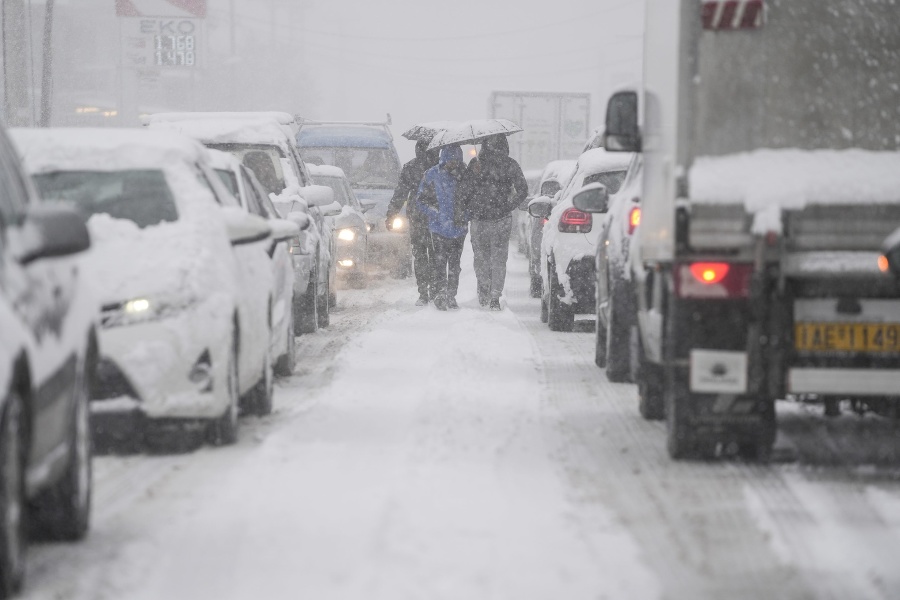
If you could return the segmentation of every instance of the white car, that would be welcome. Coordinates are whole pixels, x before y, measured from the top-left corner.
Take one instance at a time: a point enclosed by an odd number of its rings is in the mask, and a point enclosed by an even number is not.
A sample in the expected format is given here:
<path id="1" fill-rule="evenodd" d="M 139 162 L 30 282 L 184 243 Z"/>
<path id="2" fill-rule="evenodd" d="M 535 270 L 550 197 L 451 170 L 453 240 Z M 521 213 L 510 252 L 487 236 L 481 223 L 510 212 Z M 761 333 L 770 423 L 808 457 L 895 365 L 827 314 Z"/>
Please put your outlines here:
<path id="1" fill-rule="evenodd" d="M 314 185 L 308 170 L 300 158 L 294 143 L 295 124 L 292 116 L 286 113 L 268 112 L 226 113 L 208 112 L 162 113 L 151 115 L 144 120 L 150 129 L 174 130 L 198 140 L 208 147 L 232 154 L 255 173 L 277 207 L 287 206 L 286 212 L 307 212 L 312 222 L 304 237 L 304 243 L 293 251 L 295 296 L 294 307 L 295 330 L 298 334 L 315 332 L 317 328 L 328 326 L 330 319 L 330 307 L 336 303 L 336 268 L 333 235 L 333 222 L 326 216 L 339 213 L 341 207 L 335 203 L 330 189 Z"/>
<path id="2" fill-rule="evenodd" d="M 272 382 L 266 299 L 272 284 L 272 271 L 262 253 L 234 251 L 236 246 L 273 238 L 268 222 L 243 211 L 208 165 L 208 151 L 194 140 L 168 131 L 85 129 L 21 129 L 12 131 L 26 166 L 45 201 L 67 202 L 78 208 L 86 218 L 94 246 L 83 262 L 97 279 L 102 309 L 97 393 L 91 407 L 95 432 L 115 437 L 140 435 L 149 447 L 163 447 L 189 433 L 204 431 L 215 444 L 236 442 L 241 398 L 256 406 L 271 402 Z"/>
<path id="3" fill-rule="evenodd" d="M 547 216 L 548 220 L 544 225 L 541 245 L 542 305 L 542 317 L 553 331 L 572 331 L 576 313 L 595 313 L 594 259 L 600 228 L 593 221 L 605 219 L 605 214 L 593 215 L 574 208 L 571 198 L 585 186 L 596 182 L 605 185 L 610 195 L 615 194 L 624 180 L 631 155 L 627 153 L 609 153 L 601 148 L 586 151 L 579 157 L 575 174 L 561 193 L 557 204 L 551 208 L 550 201 L 532 201 L 529 210 L 533 216 Z"/>
<path id="4" fill-rule="evenodd" d="M 287 376 L 293 373 L 295 361 L 295 338 L 292 306 L 294 297 L 293 270 L 290 241 L 274 241 L 269 239 L 240 247 L 239 251 L 263 253 L 268 257 L 272 273 L 273 286 L 269 300 L 269 313 L 271 333 L 270 353 L 274 363 L 274 370 L 277 375 Z M 230 154 L 210 149 L 210 161 L 212 167 L 225 186 L 236 198 L 244 210 L 267 220 L 275 237 L 298 239 L 301 231 L 299 224 L 303 223 L 307 229 L 310 222 L 308 216 L 303 214 L 291 221 L 281 218 L 264 189 L 253 173 Z M 272 409 L 271 401 L 268 405 L 255 407 L 257 414 L 268 414 Z"/>

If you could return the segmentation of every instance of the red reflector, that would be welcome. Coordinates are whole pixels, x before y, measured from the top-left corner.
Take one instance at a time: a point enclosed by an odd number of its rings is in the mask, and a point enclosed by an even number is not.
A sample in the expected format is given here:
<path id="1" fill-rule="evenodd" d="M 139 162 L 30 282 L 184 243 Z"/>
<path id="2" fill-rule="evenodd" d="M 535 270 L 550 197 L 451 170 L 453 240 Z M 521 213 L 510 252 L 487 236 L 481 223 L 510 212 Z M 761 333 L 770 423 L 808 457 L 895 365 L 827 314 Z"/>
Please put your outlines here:
<path id="1" fill-rule="evenodd" d="M 631 235 L 636 229 L 639 226 L 641 217 L 641 207 L 633 207 L 630 212 L 628 222 L 629 223 L 628 230 L 628 234 Z"/>
<path id="2" fill-rule="evenodd" d="M 716 284 L 723 280 L 729 271 L 730 265 L 726 263 L 695 263 L 690 266 L 690 273 L 700 282 L 704 284 Z"/>
<path id="3" fill-rule="evenodd" d="M 565 233 L 590 233 L 592 226 L 592 218 L 591 214 L 579 210 L 575 208 L 568 208 L 561 215 L 558 227 L 559 231 Z"/>
<path id="4" fill-rule="evenodd" d="M 889 263 L 887 257 L 883 255 L 880 255 L 877 260 L 878 267 L 881 272 L 887 272 L 889 269 Z"/>

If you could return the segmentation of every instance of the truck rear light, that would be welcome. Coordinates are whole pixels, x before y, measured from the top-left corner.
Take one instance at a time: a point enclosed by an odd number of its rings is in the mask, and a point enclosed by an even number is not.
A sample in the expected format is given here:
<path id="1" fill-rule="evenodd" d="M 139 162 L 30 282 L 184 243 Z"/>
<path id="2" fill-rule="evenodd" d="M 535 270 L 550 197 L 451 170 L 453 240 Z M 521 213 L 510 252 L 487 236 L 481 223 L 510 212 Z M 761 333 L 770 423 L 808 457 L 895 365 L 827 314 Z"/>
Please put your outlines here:
<path id="1" fill-rule="evenodd" d="M 702 0 L 701 16 L 703 28 L 707 30 L 723 30 L 754 29 L 763 26 L 765 14 L 765 0 Z"/>
<path id="2" fill-rule="evenodd" d="M 749 296 L 753 265 L 744 263 L 704 262 L 677 264 L 675 270 L 675 280 L 676 296 L 683 298 L 719 298 L 723 299 L 744 298 Z"/>
<path id="3" fill-rule="evenodd" d="M 592 218 L 591 214 L 582 211 L 575 208 L 568 208 L 562 213 L 558 227 L 559 231 L 565 233 L 587 233 L 591 231 L 592 227 Z"/>
<path id="4" fill-rule="evenodd" d="M 635 230 L 639 226 L 641 217 L 641 208 L 638 206 L 633 207 L 629 213 L 628 222 L 628 235 L 632 235 Z"/>

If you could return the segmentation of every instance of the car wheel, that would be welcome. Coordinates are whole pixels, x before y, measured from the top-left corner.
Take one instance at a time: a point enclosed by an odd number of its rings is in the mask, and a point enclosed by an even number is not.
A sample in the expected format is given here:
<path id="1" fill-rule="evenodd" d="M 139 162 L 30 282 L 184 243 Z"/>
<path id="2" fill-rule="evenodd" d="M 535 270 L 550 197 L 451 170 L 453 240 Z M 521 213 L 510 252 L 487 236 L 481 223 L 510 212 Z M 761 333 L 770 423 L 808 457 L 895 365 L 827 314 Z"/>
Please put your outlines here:
<path id="1" fill-rule="evenodd" d="M 273 407 L 273 382 L 274 378 L 273 369 L 270 353 L 266 350 L 262 375 L 249 394 L 249 401 L 250 408 L 255 415 L 262 416 L 271 414 Z"/>
<path id="2" fill-rule="evenodd" d="M 595 322 L 595 363 L 598 368 L 606 368 L 607 364 L 607 329 L 600 318 L 600 308 L 599 302 L 596 309 Z"/>
<path id="3" fill-rule="evenodd" d="M 331 277 L 329 272 L 326 282 L 325 292 L 319 299 L 317 310 L 318 311 L 317 318 L 318 319 L 317 323 L 319 328 L 326 328 L 330 323 L 331 294 L 330 293 Z"/>
<path id="4" fill-rule="evenodd" d="M 665 410 L 667 429 L 667 448 L 669 455 L 672 459 L 679 459 L 698 458 L 700 453 L 700 443 L 690 425 L 691 396 L 686 379 L 682 374 L 672 374 L 664 387 Z"/>
<path id="5" fill-rule="evenodd" d="M 561 302 L 562 287 L 559 285 L 558 280 L 554 266 L 551 263 L 548 267 L 550 279 L 550 295 L 548 305 L 548 324 L 551 331 L 570 332 L 574 329 L 574 312 L 571 307 Z"/>
<path id="6" fill-rule="evenodd" d="M 40 536 L 48 539 L 72 541 L 82 539 L 88 532 L 91 501 L 92 461 L 92 450 L 89 409 L 89 378 L 93 368 L 94 359 L 90 358 L 86 363 L 85 370 L 77 387 L 75 403 L 73 407 L 68 465 L 59 480 L 36 499 L 33 505 L 33 514 L 35 530 Z"/>
<path id="7" fill-rule="evenodd" d="M 24 477 L 25 451 L 23 433 L 26 429 L 23 416 L 23 402 L 21 396 L 14 391 L 7 397 L 0 424 L 0 502 L 0 513 L 2 520 L 0 527 L 0 591 L 0 597 L 7 598 L 15 594 L 21 586 L 24 575 L 26 545 L 27 541 L 24 487 Z"/>
<path id="8" fill-rule="evenodd" d="M 631 373 L 631 357 L 630 342 L 631 320 L 630 316 L 633 311 L 633 300 L 629 296 L 629 288 L 627 283 L 615 277 L 609 287 L 608 327 L 606 333 L 606 373 L 608 381 L 620 383 L 629 381 Z"/>
<path id="9" fill-rule="evenodd" d="M 314 333 L 318 328 L 319 319 L 318 314 L 318 273 L 315 267 L 310 275 L 310 280 L 305 294 L 301 296 L 295 306 L 295 313 L 294 317 L 295 327 L 295 332 L 297 335 L 310 333 Z"/>
<path id="10" fill-rule="evenodd" d="M 291 311 L 286 333 L 287 341 L 287 345 L 285 353 L 278 357 L 275 366 L 275 373 L 279 376 L 285 377 L 293 374 L 296 358 L 295 326 L 293 312 Z"/>
<path id="11" fill-rule="evenodd" d="M 645 420 L 661 420 L 665 418 L 665 405 L 663 393 L 661 368 L 657 365 L 648 363 L 640 351 L 641 361 L 637 377 L 639 401 L 639 412 Z"/>
<path id="12" fill-rule="evenodd" d="M 536 275 L 532 274 L 530 277 L 530 296 L 533 298 L 540 298 L 542 294 L 542 280 L 540 275 Z"/>
<path id="13" fill-rule="evenodd" d="M 211 420 L 209 432 L 211 442 L 216 445 L 230 445 L 236 443 L 238 436 L 239 388 L 237 365 L 237 348 L 232 342 L 232 348 L 229 354 L 225 384 L 228 397 L 228 404 L 222 416 Z"/>
<path id="14" fill-rule="evenodd" d="M 541 300 L 540 321 L 547 324 L 549 316 L 549 312 L 546 300 L 542 296 Z"/>

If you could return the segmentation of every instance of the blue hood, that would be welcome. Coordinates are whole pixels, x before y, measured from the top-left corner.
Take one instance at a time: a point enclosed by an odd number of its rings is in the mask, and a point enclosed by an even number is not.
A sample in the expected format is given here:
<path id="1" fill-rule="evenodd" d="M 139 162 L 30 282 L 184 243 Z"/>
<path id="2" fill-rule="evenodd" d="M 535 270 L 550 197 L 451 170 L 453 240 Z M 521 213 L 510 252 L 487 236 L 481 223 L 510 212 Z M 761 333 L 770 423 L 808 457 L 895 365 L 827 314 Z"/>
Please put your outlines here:
<path id="1" fill-rule="evenodd" d="M 461 163 L 463 162 L 463 153 L 461 147 L 457 145 L 451 145 L 453 146 L 448 146 L 441 149 L 439 159 L 439 164 L 442 168 L 446 163 L 455 161 Z"/>

